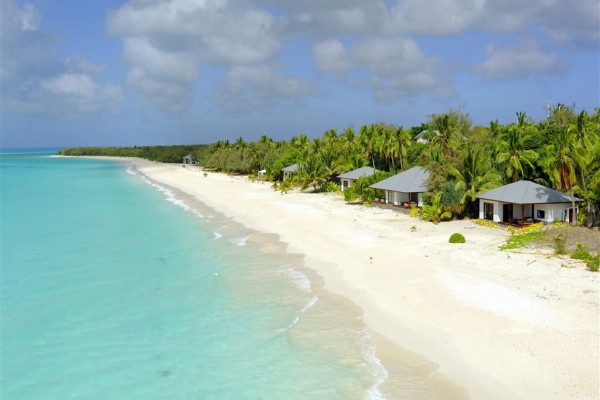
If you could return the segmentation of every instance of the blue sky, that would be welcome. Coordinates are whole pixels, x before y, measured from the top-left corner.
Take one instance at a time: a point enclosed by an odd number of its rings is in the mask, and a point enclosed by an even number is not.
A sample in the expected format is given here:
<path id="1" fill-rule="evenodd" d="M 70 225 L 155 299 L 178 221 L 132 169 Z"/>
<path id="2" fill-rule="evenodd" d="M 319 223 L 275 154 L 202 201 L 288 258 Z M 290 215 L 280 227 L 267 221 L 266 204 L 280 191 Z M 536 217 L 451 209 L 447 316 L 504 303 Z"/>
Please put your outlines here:
<path id="1" fill-rule="evenodd" d="M 546 106 L 560 102 L 591 112 L 600 105 L 600 5 L 597 0 L 545 1 L 489 0 L 135 0 L 123 1 L 37 0 L 1 0 L 0 113 L 0 147 L 51 147 L 93 145 L 133 145 L 207 143 L 222 139 L 257 140 L 263 133 L 280 140 L 302 133 L 314 138 L 327 130 L 383 122 L 410 127 L 427 121 L 430 115 L 461 107 L 470 114 L 475 124 L 488 125 L 494 118 L 505 124 L 516 120 L 515 112 L 524 111 L 536 121 L 544 119 Z"/>

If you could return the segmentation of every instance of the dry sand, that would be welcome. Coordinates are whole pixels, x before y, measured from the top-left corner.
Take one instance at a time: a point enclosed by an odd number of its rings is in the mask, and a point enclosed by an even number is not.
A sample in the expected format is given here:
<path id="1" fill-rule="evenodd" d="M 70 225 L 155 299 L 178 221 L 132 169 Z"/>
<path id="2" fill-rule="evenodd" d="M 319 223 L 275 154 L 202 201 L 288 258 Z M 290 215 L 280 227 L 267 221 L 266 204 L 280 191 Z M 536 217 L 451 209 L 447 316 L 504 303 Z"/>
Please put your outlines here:
<path id="1" fill-rule="evenodd" d="M 504 230 L 478 226 L 469 221 L 457 221 L 437 225 L 423 222 L 394 210 L 345 204 L 341 196 L 293 192 L 283 195 L 273 190 L 270 184 L 209 172 L 206 177 L 198 167 L 155 163 L 143 160 L 130 160 L 144 174 L 154 180 L 182 191 L 249 228 L 262 232 L 279 234 L 281 241 L 289 243 L 289 251 L 305 254 L 305 264 L 324 278 L 326 289 L 346 296 L 363 310 L 365 320 L 370 330 L 436 364 L 440 373 L 467 391 L 472 399 L 599 399 L 599 274 L 588 271 L 582 263 L 539 253 L 504 252 L 497 250 L 508 234 Z M 383 346 L 378 353 L 390 370 L 395 369 L 394 358 Z M 455 232 L 464 233 L 467 244 L 448 244 L 448 237 Z"/>

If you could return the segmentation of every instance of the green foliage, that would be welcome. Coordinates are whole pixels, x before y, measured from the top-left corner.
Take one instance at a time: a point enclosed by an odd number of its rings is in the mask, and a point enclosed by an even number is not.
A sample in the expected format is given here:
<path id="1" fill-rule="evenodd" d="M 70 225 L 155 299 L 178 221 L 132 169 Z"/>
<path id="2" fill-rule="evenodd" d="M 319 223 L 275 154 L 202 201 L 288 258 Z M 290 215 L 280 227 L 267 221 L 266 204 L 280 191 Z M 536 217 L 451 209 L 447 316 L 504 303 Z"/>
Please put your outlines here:
<path id="1" fill-rule="evenodd" d="M 371 188 L 368 186 L 385 179 L 390 176 L 390 174 L 382 171 L 376 171 L 373 175 L 361 177 L 354 182 L 351 187 L 344 189 L 344 197 L 347 202 L 355 201 L 357 200 L 369 205 L 373 202 L 376 197 L 383 197 L 385 192 Z"/>
<path id="2" fill-rule="evenodd" d="M 597 255 L 587 260 L 586 264 L 587 266 L 590 271 L 597 272 L 600 268 L 600 251 Z"/>
<path id="3" fill-rule="evenodd" d="M 585 247 L 582 243 L 578 243 L 576 247 L 576 249 L 571 255 L 571 259 L 585 260 L 589 260 L 592 259 L 592 255 L 587 251 Z"/>
<path id="4" fill-rule="evenodd" d="M 431 222 L 438 223 L 442 221 L 450 220 L 452 217 L 452 212 L 445 210 L 444 206 L 441 201 L 442 192 L 438 192 L 433 196 L 431 200 L 431 204 L 423 206 L 419 213 L 419 217 L 424 220 Z"/>
<path id="5" fill-rule="evenodd" d="M 451 235 L 449 239 L 449 243 L 465 243 L 466 241 L 465 237 L 460 233 L 455 233 Z"/>
<path id="6" fill-rule="evenodd" d="M 323 192 L 340 192 L 340 185 L 334 182 L 330 181 L 329 181 L 320 186 L 320 190 Z"/>
<path id="7" fill-rule="evenodd" d="M 555 254 L 561 255 L 566 253 L 566 242 L 567 238 L 564 234 L 560 234 L 553 237 L 554 246 Z"/>
<path id="8" fill-rule="evenodd" d="M 471 118 L 461 107 L 432 115 L 428 121 L 410 129 L 383 123 L 371 123 L 356 130 L 352 127 L 345 128 L 339 136 L 335 129 L 326 130 L 321 137 L 311 138 L 302 133 L 287 141 L 275 141 L 263 134 L 256 142 L 246 142 L 243 137 L 231 142 L 223 140 L 207 145 L 150 146 L 135 147 L 87 147 L 64 149 L 57 154 L 70 155 L 137 157 L 166 163 L 180 163 L 183 156 L 188 154 L 203 167 L 216 171 L 253 175 L 264 168 L 268 172 L 262 177 L 270 181 L 282 179 L 281 169 L 295 163 L 307 163 L 305 175 L 296 182 L 302 186 L 311 186 L 316 190 L 330 190 L 323 186 L 342 170 L 351 170 L 367 165 L 392 174 L 418 164 L 431 172 L 423 198 L 427 206 L 422 213 L 424 219 L 439 220 L 449 217 L 446 211 L 459 218 L 466 215 L 475 216 L 477 211 L 477 195 L 482 192 L 519 179 L 531 180 L 583 199 L 579 204 L 578 223 L 590 227 L 600 224 L 600 110 L 575 112 L 578 107 L 558 103 L 548 108 L 548 117 L 543 121 L 536 123 L 523 112 L 517 112 L 516 122 L 503 125 L 497 120 L 489 122 L 489 126 L 472 126 Z M 344 195 L 367 203 L 384 195 L 361 184 L 355 189 Z M 429 133 L 428 143 L 418 143 L 413 140 L 416 135 L 425 131 Z M 441 199 L 434 205 L 434 195 L 442 191 Z"/>
<path id="9" fill-rule="evenodd" d="M 508 230 L 511 234 L 507 241 L 505 245 L 500 246 L 500 250 L 508 250 L 525 247 L 532 241 L 540 240 L 543 238 L 543 234 L 544 223 L 538 223 L 522 228 L 517 228 L 509 227 Z"/>

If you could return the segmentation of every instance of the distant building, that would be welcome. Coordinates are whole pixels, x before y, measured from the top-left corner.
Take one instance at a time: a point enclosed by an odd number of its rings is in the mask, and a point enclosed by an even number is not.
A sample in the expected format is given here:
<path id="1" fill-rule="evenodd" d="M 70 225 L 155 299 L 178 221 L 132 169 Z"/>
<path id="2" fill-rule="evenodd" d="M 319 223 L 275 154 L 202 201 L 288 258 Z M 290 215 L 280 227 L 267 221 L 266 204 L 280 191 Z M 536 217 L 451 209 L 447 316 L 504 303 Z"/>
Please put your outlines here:
<path id="1" fill-rule="evenodd" d="M 371 188 L 383 190 L 386 192 L 385 203 L 391 203 L 398 206 L 402 205 L 407 207 L 414 204 L 422 208 L 423 204 L 422 195 L 427 190 L 427 186 L 426 182 L 429 177 L 429 172 L 421 167 L 413 167 L 413 168 L 395 175 L 382 181 L 376 183 L 370 186 Z"/>
<path id="2" fill-rule="evenodd" d="M 286 180 L 290 178 L 292 174 L 296 173 L 298 169 L 298 164 L 293 164 L 289 166 L 282 169 L 283 173 L 283 180 Z"/>
<path id="3" fill-rule="evenodd" d="M 192 156 L 190 153 L 182 158 L 182 163 L 185 164 L 193 164 Z"/>
<path id="4" fill-rule="evenodd" d="M 344 173 L 338 176 L 340 180 L 342 193 L 345 188 L 349 187 L 357 180 L 361 177 L 366 176 L 370 176 L 374 174 L 377 170 L 371 167 L 365 166 L 349 172 Z"/>

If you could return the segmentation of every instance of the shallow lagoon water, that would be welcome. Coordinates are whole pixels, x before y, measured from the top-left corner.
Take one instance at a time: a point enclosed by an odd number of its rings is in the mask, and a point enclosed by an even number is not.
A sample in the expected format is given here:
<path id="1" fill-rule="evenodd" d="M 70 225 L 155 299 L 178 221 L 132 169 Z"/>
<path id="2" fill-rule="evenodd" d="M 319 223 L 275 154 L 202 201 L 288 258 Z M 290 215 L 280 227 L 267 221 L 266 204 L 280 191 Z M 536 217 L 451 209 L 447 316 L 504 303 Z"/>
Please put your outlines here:
<path id="1" fill-rule="evenodd" d="M 0 161 L 1 207 L 1 353 L 1 398 L 22 399 L 365 399 L 381 397 L 378 388 L 387 373 L 374 355 L 374 346 L 357 311 L 346 300 L 314 287 L 302 266 L 302 257 L 268 249 L 284 248 L 275 237 L 252 232 L 174 192 L 142 178 L 121 162 L 95 159 L 51 158 L 44 154 L 3 154 Z"/>

